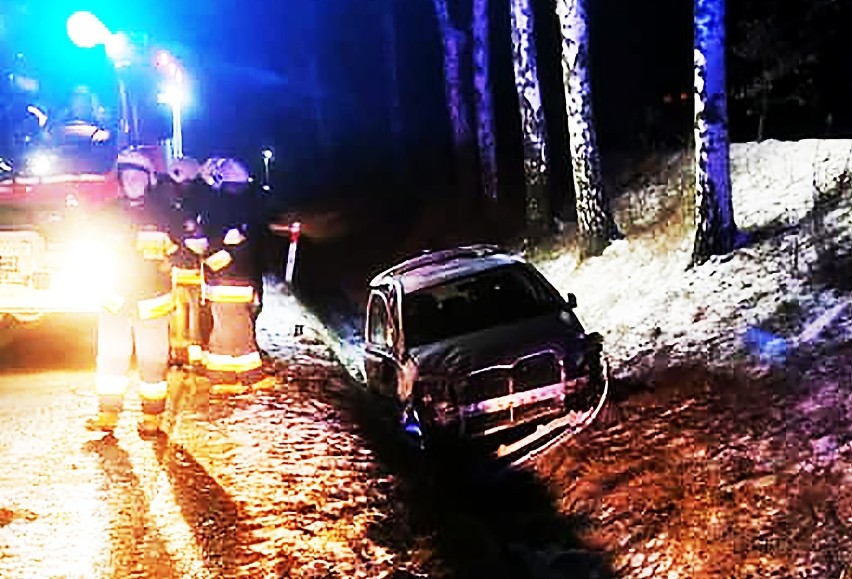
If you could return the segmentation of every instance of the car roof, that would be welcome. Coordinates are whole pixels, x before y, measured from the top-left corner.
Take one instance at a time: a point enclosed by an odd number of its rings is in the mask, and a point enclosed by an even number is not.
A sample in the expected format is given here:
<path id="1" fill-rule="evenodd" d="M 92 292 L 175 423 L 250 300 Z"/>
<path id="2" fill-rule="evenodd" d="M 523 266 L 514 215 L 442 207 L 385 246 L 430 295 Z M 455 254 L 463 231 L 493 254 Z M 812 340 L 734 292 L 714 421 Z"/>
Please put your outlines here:
<path id="1" fill-rule="evenodd" d="M 408 293 L 483 271 L 510 264 L 524 263 L 524 259 L 494 245 L 474 245 L 433 252 L 428 252 L 400 263 L 376 275 L 370 282 L 370 287 L 375 287 L 396 281 L 400 283 L 404 293 Z"/>

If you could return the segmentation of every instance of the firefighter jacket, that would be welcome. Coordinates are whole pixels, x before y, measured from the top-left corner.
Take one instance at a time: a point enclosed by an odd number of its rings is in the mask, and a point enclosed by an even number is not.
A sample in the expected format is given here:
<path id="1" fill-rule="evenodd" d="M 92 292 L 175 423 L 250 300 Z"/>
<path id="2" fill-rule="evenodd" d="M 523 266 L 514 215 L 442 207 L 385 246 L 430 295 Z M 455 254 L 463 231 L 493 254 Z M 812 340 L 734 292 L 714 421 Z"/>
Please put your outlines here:
<path id="1" fill-rule="evenodd" d="M 106 205 L 97 215 L 95 223 L 111 263 L 106 264 L 101 298 L 104 308 L 115 313 L 123 311 L 144 320 L 169 314 L 173 308 L 171 292 L 172 258 L 182 239 L 179 220 L 169 207 L 167 200 L 152 190 L 141 202 L 132 202 L 125 198 L 118 199 Z"/>
<path id="2" fill-rule="evenodd" d="M 205 197 L 209 197 L 209 188 L 199 179 L 183 183 L 177 183 L 167 177 L 162 186 L 164 195 L 167 199 L 174 219 L 180 223 L 181 235 L 184 239 L 202 237 L 200 222 L 203 202 Z M 190 271 L 198 270 L 200 266 L 200 259 L 198 254 L 192 251 L 181 242 L 172 259 L 174 266 L 191 277 Z"/>
<path id="3" fill-rule="evenodd" d="M 258 289 L 262 274 L 259 258 L 259 230 L 261 223 L 260 203 L 252 188 L 239 193 L 233 193 L 220 190 L 211 190 L 207 203 L 201 213 L 201 226 L 209 242 L 208 256 L 205 261 L 205 275 L 208 284 L 212 286 L 250 286 Z"/>

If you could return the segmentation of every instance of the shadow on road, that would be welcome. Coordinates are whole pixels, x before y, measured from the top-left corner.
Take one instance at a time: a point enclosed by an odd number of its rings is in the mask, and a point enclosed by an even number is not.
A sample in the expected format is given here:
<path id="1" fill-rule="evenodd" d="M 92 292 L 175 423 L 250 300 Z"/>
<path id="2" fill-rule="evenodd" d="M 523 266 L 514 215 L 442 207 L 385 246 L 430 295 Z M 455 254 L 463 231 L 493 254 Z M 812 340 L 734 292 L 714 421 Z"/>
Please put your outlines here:
<path id="1" fill-rule="evenodd" d="M 396 477 L 394 501 L 403 505 L 370 530 L 371 537 L 396 552 L 411 553 L 430 577 L 541 579 L 570 577 L 579 579 L 614 577 L 607 555 L 590 547 L 579 537 L 588 521 L 559 513 L 549 489 L 533 473 L 523 470 L 499 470 L 495 461 L 473 449 L 459 446 L 436 459 L 428 460 L 402 441 L 388 404 L 342 379 L 332 389 L 301 383 L 313 396 L 336 406 L 366 440 L 382 466 Z"/>
<path id="2" fill-rule="evenodd" d="M 105 500 L 110 510 L 110 524 L 109 533 L 112 546 L 110 553 L 110 564 L 113 577 L 176 577 L 176 567 L 167 550 L 164 540 L 156 531 L 156 526 L 150 519 L 150 505 L 135 474 L 128 454 L 120 445 L 118 440 L 111 435 L 100 439 L 89 441 L 84 446 L 84 450 L 97 455 L 106 479 Z"/>
<path id="3" fill-rule="evenodd" d="M 370 530 L 372 538 L 395 553 L 404 553 L 429 577 L 536 579 L 614 577 L 608 555 L 595 550 L 580 538 L 588 521 L 560 513 L 549 488 L 531 472 L 517 470 L 496 475 L 497 465 L 486 456 L 466 448 L 432 461 L 425 461 L 403 442 L 392 408 L 341 376 L 321 384 L 307 381 L 297 385 L 315 398 L 339 409 L 346 424 L 351 424 L 366 440 L 382 467 L 394 475 L 393 499 L 398 506 Z M 301 245 L 296 278 L 296 294 L 320 319 L 341 336 L 350 337 L 353 327 L 359 328 L 370 275 L 421 250 L 492 238 L 467 226 L 456 240 L 447 234 L 446 207 L 437 206 L 435 213 L 389 232 L 380 226 L 361 236 L 320 244 L 308 239 Z M 395 577 L 409 576 L 400 569 Z"/>
<path id="4" fill-rule="evenodd" d="M 240 567 L 250 562 L 252 556 L 241 548 L 239 528 L 240 514 L 238 507 L 226 492 L 206 470 L 183 446 L 163 437 L 156 441 L 154 448 L 158 461 L 166 473 L 174 491 L 174 495 L 185 520 L 192 530 L 200 547 L 207 565 L 225 577 L 236 576 Z"/>

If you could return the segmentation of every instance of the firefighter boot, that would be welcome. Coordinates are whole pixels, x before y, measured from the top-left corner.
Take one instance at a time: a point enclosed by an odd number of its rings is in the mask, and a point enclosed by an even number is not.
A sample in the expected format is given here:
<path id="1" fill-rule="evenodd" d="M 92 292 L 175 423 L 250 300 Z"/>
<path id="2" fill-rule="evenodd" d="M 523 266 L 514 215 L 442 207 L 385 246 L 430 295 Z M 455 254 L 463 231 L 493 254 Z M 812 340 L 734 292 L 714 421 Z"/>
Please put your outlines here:
<path id="1" fill-rule="evenodd" d="M 86 421 L 86 429 L 93 431 L 99 431 L 111 433 L 114 431 L 117 426 L 119 415 L 117 412 L 109 411 L 100 411 L 97 417 L 91 418 Z"/>
<path id="2" fill-rule="evenodd" d="M 161 433 L 160 426 L 160 415 L 143 413 L 142 418 L 137 426 L 138 433 L 141 438 L 146 439 L 155 438 Z"/>

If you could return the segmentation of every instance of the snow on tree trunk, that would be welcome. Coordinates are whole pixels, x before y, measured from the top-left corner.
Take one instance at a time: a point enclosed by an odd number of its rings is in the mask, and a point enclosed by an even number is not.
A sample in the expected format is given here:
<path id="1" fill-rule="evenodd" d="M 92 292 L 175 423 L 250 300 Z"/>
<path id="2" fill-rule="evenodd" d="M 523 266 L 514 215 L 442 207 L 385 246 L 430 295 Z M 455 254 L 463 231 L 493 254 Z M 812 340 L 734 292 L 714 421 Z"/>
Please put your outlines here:
<path id="1" fill-rule="evenodd" d="M 498 196 L 497 159 L 496 153 L 495 124 L 493 101 L 491 93 L 489 31 L 489 0 L 473 0 L 473 15 L 472 28 L 474 65 L 473 70 L 477 117 L 477 134 L 483 191 L 486 198 L 496 202 Z"/>
<path id="2" fill-rule="evenodd" d="M 470 107 L 465 97 L 463 85 L 462 60 L 467 44 L 465 34 L 458 28 L 454 26 L 450 18 L 447 0 L 434 0 L 435 8 L 444 47 L 444 61 L 445 93 L 453 134 L 454 155 L 456 184 L 461 195 L 467 195 L 475 190 L 475 152 L 473 142 Z"/>
<path id="3" fill-rule="evenodd" d="M 694 95 L 695 119 L 694 123 L 695 153 L 695 207 L 696 231 L 691 265 L 698 265 L 708 260 L 711 255 L 726 254 L 733 250 L 736 232 L 732 206 L 725 80 L 725 0 L 695 0 L 694 69 Z"/>
<path id="4" fill-rule="evenodd" d="M 547 129 L 542 100 L 542 93 L 538 77 L 538 62 L 534 31 L 534 14 L 531 0 L 510 0 L 514 78 L 518 97 L 524 149 L 525 205 L 527 226 L 531 231 L 546 230 L 549 222 L 550 212 L 549 182 L 550 174 L 547 137 Z"/>
<path id="5" fill-rule="evenodd" d="M 589 65 L 587 18 L 585 0 L 556 0 L 556 10 L 560 21 L 562 41 L 562 57 L 563 79 L 566 97 L 569 144 L 571 154 L 579 230 L 584 256 L 600 255 L 610 242 L 620 236 L 604 195 L 599 154 L 593 120 Z"/>

